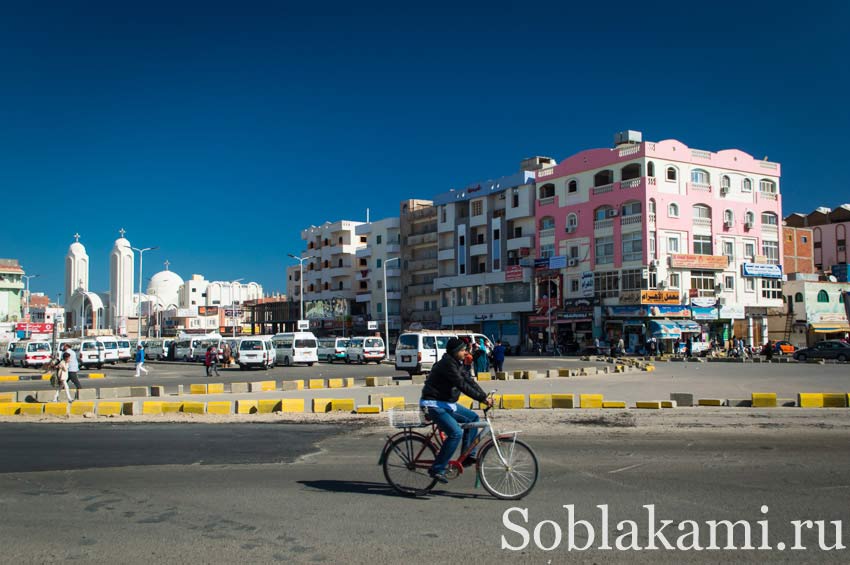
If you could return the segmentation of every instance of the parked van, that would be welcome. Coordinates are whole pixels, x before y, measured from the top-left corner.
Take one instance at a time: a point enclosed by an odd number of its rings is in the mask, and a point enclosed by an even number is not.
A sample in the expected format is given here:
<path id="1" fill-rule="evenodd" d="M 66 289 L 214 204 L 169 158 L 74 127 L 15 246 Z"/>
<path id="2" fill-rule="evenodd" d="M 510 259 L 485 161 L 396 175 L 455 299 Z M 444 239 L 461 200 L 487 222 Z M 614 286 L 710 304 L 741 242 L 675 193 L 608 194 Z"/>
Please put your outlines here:
<path id="1" fill-rule="evenodd" d="M 240 339 L 236 353 L 237 360 L 240 370 L 245 370 L 252 367 L 259 367 L 266 369 L 274 366 L 275 362 L 275 350 L 271 339 L 266 336 L 257 336 Z"/>
<path id="2" fill-rule="evenodd" d="M 5 340 L 0 341 L 0 362 L 5 366 L 9 366 L 11 363 L 11 354 L 14 349 L 14 345 L 19 340 L 16 338 L 3 339 Z"/>
<path id="3" fill-rule="evenodd" d="M 431 368 L 442 356 L 445 352 L 448 340 L 452 337 L 456 337 L 455 333 L 448 331 L 424 331 L 404 332 L 399 336 L 395 350 L 395 370 L 404 370 L 411 375 L 427 373 Z"/>
<path id="4" fill-rule="evenodd" d="M 272 337 L 276 354 L 276 363 L 286 366 L 290 366 L 295 363 L 304 363 L 311 367 L 318 359 L 318 341 L 312 332 L 290 332 L 277 334 Z"/>
<path id="5" fill-rule="evenodd" d="M 197 361 L 205 355 L 206 349 L 202 346 L 203 336 L 197 336 L 195 337 L 188 337 L 178 338 L 172 345 L 175 349 L 173 359 L 180 361 Z"/>
<path id="6" fill-rule="evenodd" d="M 22 340 L 15 343 L 11 356 L 11 362 L 12 366 L 17 364 L 24 368 L 34 366 L 42 366 L 47 364 L 51 361 L 52 351 L 50 342 L 44 341 L 38 341 Z"/>
<path id="7" fill-rule="evenodd" d="M 347 358 L 346 351 L 350 338 L 334 337 L 328 337 L 318 339 L 318 345 L 317 356 L 319 361 L 323 360 L 329 363 L 332 363 L 337 360 L 343 361 Z"/>
<path id="8" fill-rule="evenodd" d="M 129 362 L 133 357 L 134 352 L 135 348 L 135 343 L 139 343 L 137 341 L 133 344 L 131 344 L 130 340 L 125 338 L 117 338 L 118 348 L 118 355 L 119 361 L 124 362 Z"/>
<path id="9" fill-rule="evenodd" d="M 118 346 L 118 340 L 113 336 L 103 336 L 95 338 L 104 345 L 104 359 L 106 363 L 115 364 L 119 361 Z"/>
<path id="10" fill-rule="evenodd" d="M 163 359 L 163 340 L 158 338 L 144 339 L 142 342 L 144 346 L 146 359 Z"/>
<path id="11" fill-rule="evenodd" d="M 74 349 L 77 354 L 78 362 L 80 369 L 95 367 L 99 369 L 103 366 L 105 359 L 105 345 L 95 338 L 84 338 L 75 344 Z"/>
<path id="12" fill-rule="evenodd" d="M 350 340 L 346 350 L 346 363 L 356 362 L 362 364 L 374 361 L 379 364 L 385 357 L 384 342 L 381 337 L 355 337 Z"/>
<path id="13" fill-rule="evenodd" d="M 170 339 L 162 339 L 162 352 L 159 358 L 160 360 L 170 359 L 170 351 L 173 345 L 174 340 Z"/>

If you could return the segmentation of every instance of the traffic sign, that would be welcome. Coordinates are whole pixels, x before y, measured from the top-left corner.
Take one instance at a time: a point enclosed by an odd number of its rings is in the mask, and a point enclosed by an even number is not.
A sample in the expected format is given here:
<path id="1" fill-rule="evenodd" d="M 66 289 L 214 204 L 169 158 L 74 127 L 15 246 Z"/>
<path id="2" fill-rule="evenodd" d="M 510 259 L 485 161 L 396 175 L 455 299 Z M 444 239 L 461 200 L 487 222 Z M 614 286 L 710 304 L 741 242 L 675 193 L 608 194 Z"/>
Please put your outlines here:
<path id="1" fill-rule="evenodd" d="M 298 320 L 297 324 L 297 328 L 300 330 L 309 330 L 310 325 L 309 324 L 309 320 Z"/>

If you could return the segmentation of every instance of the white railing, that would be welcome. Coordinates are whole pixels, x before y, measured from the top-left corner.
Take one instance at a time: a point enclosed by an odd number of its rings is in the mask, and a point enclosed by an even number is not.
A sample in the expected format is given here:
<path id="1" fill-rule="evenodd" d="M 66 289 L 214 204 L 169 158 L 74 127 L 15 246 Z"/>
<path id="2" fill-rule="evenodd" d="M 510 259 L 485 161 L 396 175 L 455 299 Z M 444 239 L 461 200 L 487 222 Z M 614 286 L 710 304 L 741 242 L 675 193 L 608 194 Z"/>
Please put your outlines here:
<path id="1" fill-rule="evenodd" d="M 691 153 L 692 157 L 697 158 L 706 159 L 710 160 L 711 158 L 711 153 L 707 151 L 697 150 L 691 150 Z"/>
<path id="2" fill-rule="evenodd" d="M 691 190 L 705 192 L 711 192 L 711 185 L 706 183 L 696 183 L 692 182 L 688 184 Z"/>
<path id="3" fill-rule="evenodd" d="M 555 232 L 555 228 L 550 228 L 546 229 L 543 229 L 539 230 L 538 234 L 540 238 L 554 236 Z"/>
<path id="4" fill-rule="evenodd" d="M 605 193 L 610 192 L 614 190 L 614 183 L 604 185 L 595 187 L 594 186 L 592 191 L 594 195 L 602 194 Z"/>
<path id="5" fill-rule="evenodd" d="M 634 188 L 640 185 L 641 179 L 639 178 L 633 179 L 625 180 L 620 183 L 620 188 L 625 189 Z"/>
<path id="6" fill-rule="evenodd" d="M 626 225 L 638 224 L 642 223 L 642 216 L 638 214 L 637 215 L 623 216 L 620 221 L 621 225 L 625 226 Z"/>
<path id="7" fill-rule="evenodd" d="M 541 198 L 538 199 L 538 204 L 539 206 L 543 206 L 548 205 L 554 203 L 556 197 L 552 196 L 551 197 L 547 197 Z"/>
<path id="8" fill-rule="evenodd" d="M 770 200 L 777 200 L 777 195 L 776 193 L 766 192 L 760 192 L 760 197 Z"/>
<path id="9" fill-rule="evenodd" d="M 777 169 L 777 164 L 772 162 L 760 161 L 759 163 L 760 167 L 770 169 Z"/>
<path id="10" fill-rule="evenodd" d="M 656 222 L 656 214 L 654 213 L 649 213 L 648 216 L 648 222 L 651 224 L 655 224 Z"/>
<path id="11" fill-rule="evenodd" d="M 613 219 L 607 218 L 609 219 L 594 220 L 594 229 L 597 230 L 611 228 L 613 227 Z"/>
<path id="12" fill-rule="evenodd" d="M 710 228 L 712 224 L 712 222 L 711 218 L 702 218 L 698 217 L 693 219 L 693 225 L 696 226 L 708 227 Z"/>
<path id="13" fill-rule="evenodd" d="M 640 144 L 636 144 L 623 148 L 619 150 L 619 157 L 623 157 L 635 154 L 640 152 L 641 148 Z"/>
<path id="14" fill-rule="evenodd" d="M 771 233 L 776 234 L 779 230 L 777 225 L 769 224 L 762 224 L 761 228 L 763 233 Z"/>
<path id="15" fill-rule="evenodd" d="M 650 185 L 655 186 L 657 181 L 656 182 L 656 177 L 647 177 L 647 184 Z"/>

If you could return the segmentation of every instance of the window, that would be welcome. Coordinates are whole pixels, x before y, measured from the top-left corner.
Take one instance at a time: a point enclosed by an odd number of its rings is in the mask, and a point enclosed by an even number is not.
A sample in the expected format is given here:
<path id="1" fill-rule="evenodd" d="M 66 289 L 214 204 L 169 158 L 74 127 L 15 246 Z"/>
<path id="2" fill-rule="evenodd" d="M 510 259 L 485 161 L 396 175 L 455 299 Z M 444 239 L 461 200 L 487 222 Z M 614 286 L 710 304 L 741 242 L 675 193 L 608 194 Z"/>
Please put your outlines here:
<path id="1" fill-rule="evenodd" d="M 570 289 L 571 293 L 578 293 L 579 291 L 579 280 L 577 279 L 571 279 L 570 282 Z"/>
<path id="2" fill-rule="evenodd" d="M 700 296 L 714 296 L 716 281 L 714 272 L 710 271 L 705 271 L 693 270 L 691 273 L 691 289 L 696 289 Z"/>
<path id="3" fill-rule="evenodd" d="M 518 189 L 513 189 L 511 203 L 511 208 L 515 208 L 519 207 L 519 194 Z"/>
<path id="4" fill-rule="evenodd" d="M 693 214 L 694 218 L 705 219 L 711 219 L 712 215 L 711 212 L 711 208 L 705 205 L 698 204 L 693 206 Z"/>
<path id="5" fill-rule="evenodd" d="M 679 236 L 669 236 L 667 240 L 667 249 L 668 253 L 679 253 Z"/>
<path id="6" fill-rule="evenodd" d="M 338 286 L 338 290 L 342 290 L 344 289 L 343 282 L 344 281 L 339 281 Z"/>
<path id="7" fill-rule="evenodd" d="M 747 211 L 745 215 L 745 228 L 751 228 L 754 224 L 754 213 L 751 211 Z"/>
<path id="8" fill-rule="evenodd" d="M 776 194 L 776 183 L 768 179 L 761 179 L 759 182 L 759 188 L 760 192 L 767 193 Z"/>
<path id="9" fill-rule="evenodd" d="M 621 181 L 630 180 L 640 178 L 641 174 L 641 167 L 639 163 L 632 163 L 622 167 L 621 172 L 620 171 Z"/>
<path id="10" fill-rule="evenodd" d="M 647 284 L 647 289 L 657 289 L 657 284 L 658 274 L 656 270 L 649 270 L 649 278 Z"/>
<path id="11" fill-rule="evenodd" d="M 499 241 L 500 239 L 500 229 L 494 229 L 493 232 L 493 240 L 495 241 Z"/>
<path id="12" fill-rule="evenodd" d="M 368 262 L 367 259 L 363 258 L 360 258 L 359 261 L 359 266 L 364 267 L 368 266 Z"/>
<path id="13" fill-rule="evenodd" d="M 781 281 L 776 279 L 761 279 L 761 293 L 763 298 L 768 299 L 782 299 Z"/>
<path id="14" fill-rule="evenodd" d="M 649 234 L 648 243 L 649 241 L 649 259 L 657 259 L 656 240 L 656 232 L 652 231 Z"/>
<path id="15" fill-rule="evenodd" d="M 376 268 L 379 269 L 382 267 L 382 259 L 378 258 L 376 261 Z"/>
<path id="16" fill-rule="evenodd" d="M 669 284 L 672 289 L 679 289 L 681 286 L 681 278 L 679 273 L 669 273 Z"/>
<path id="17" fill-rule="evenodd" d="M 693 244 L 694 254 L 703 255 L 713 255 L 712 240 L 712 236 L 693 235 Z"/>
<path id="18" fill-rule="evenodd" d="M 625 216 L 640 215 L 642 207 L 640 202 L 633 202 L 622 205 L 622 215 Z"/>
<path id="19" fill-rule="evenodd" d="M 724 174 L 721 178 L 721 188 L 726 189 L 727 192 L 731 186 L 731 180 L 729 176 Z"/>
<path id="20" fill-rule="evenodd" d="M 655 177 L 655 169 L 654 162 L 650 161 L 647 164 L 647 175 L 650 177 Z"/>
<path id="21" fill-rule="evenodd" d="M 604 170 L 599 172 L 594 175 L 594 187 L 598 187 L 603 186 L 614 183 L 614 175 L 613 170 L 608 170 Z"/>
<path id="22" fill-rule="evenodd" d="M 619 296 L 619 274 L 616 270 L 610 272 L 594 273 L 594 290 L 597 298 L 606 298 Z"/>
<path id="23" fill-rule="evenodd" d="M 554 243 L 548 244 L 541 245 L 540 250 L 540 258 L 546 258 L 554 256 Z"/>
<path id="24" fill-rule="evenodd" d="M 441 208 L 440 206 L 440 222 L 442 223 L 446 223 L 447 219 L 447 210 L 446 206 L 442 206 Z"/>
<path id="25" fill-rule="evenodd" d="M 360 243 L 366 244 L 367 242 L 367 236 L 361 236 L 360 239 Z M 341 246 L 343 243 L 343 238 L 341 237 L 338 238 L 338 242 Z"/>
<path id="26" fill-rule="evenodd" d="M 517 238 L 522 237 L 522 227 L 520 226 L 516 226 L 514 229 L 514 238 Z"/>
<path id="27" fill-rule="evenodd" d="M 466 265 L 464 264 L 460 264 L 459 267 L 459 274 L 466 274 Z"/>
<path id="28" fill-rule="evenodd" d="M 731 209 L 724 210 L 724 227 L 732 227 L 734 224 L 734 213 Z"/>
<path id="29" fill-rule="evenodd" d="M 628 270 L 623 270 L 621 278 L 621 287 L 622 291 L 642 290 L 642 269 L 630 269 Z"/>
<path id="30" fill-rule="evenodd" d="M 755 243 L 749 242 L 745 242 L 744 247 L 744 255 L 745 259 L 749 262 L 754 262 L 755 256 Z"/>
<path id="31" fill-rule="evenodd" d="M 748 292 L 754 292 L 755 290 L 755 279 L 753 278 L 746 278 L 745 281 L 745 290 Z"/>
<path id="32" fill-rule="evenodd" d="M 667 167 L 666 172 L 666 180 L 669 181 L 676 181 L 677 179 L 677 172 L 675 168 L 673 167 Z"/>
<path id="33" fill-rule="evenodd" d="M 459 236 L 458 240 L 458 244 L 461 246 L 464 246 L 465 244 L 465 236 Z M 377 266 L 380 267 L 380 264 Z"/>
<path id="34" fill-rule="evenodd" d="M 677 204 L 675 203 L 670 203 L 668 206 L 668 216 L 674 218 L 678 218 L 679 216 L 679 208 Z"/>
<path id="35" fill-rule="evenodd" d="M 577 181 L 573 179 L 568 182 L 568 192 L 571 193 L 576 193 L 577 191 Z"/>
<path id="36" fill-rule="evenodd" d="M 572 213 L 568 215 L 567 220 L 567 228 L 570 228 L 573 232 L 577 227 L 577 215 L 573 213 Z"/>
<path id="37" fill-rule="evenodd" d="M 483 202 L 480 198 L 479 200 L 475 200 L 471 202 L 471 212 L 472 216 L 479 216 L 483 214 Z"/>
<path id="38" fill-rule="evenodd" d="M 808 240 L 807 236 L 801 236 L 801 242 L 804 244 L 808 242 Z"/>
<path id="39" fill-rule="evenodd" d="M 542 230 L 554 229 L 555 225 L 554 217 L 546 216 L 541 219 L 539 224 L 539 228 L 542 232 Z"/>
<path id="40" fill-rule="evenodd" d="M 797 303 L 802 303 L 804 299 L 802 293 L 798 292 L 799 293 L 796 293 L 794 297 L 794 301 Z"/>
<path id="41" fill-rule="evenodd" d="M 611 264 L 614 260 L 614 243 L 613 236 L 607 236 L 609 237 L 595 238 L 595 262 L 597 265 L 602 264 Z"/>
<path id="42" fill-rule="evenodd" d="M 379 245 L 382 243 L 382 234 L 381 236 L 380 234 L 376 236 L 376 244 Z"/>
<path id="43" fill-rule="evenodd" d="M 729 263 L 734 262 L 734 241 L 723 241 L 723 253 L 728 259 Z"/>
<path id="44" fill-rule="evenodd" d="M 642 254 L 642 232 L 633 232 L 622 235 L 622 261 L 641 261 L 643 257 Z"/>
<path id="45" fill-rule="evenodd" d="M 817 298 L 817 302 L 822 303 L 827 303 L 829 302 L 829 298 L 828 293 L 824 290 L 820 290 L 818 293 Z"/>
<path id="46" fill-rule="evenodd" d="M 377 279 L 376 284 L 376 285 L 378 289 L 382 289 L 383 287 L 383 283 L 382 279 Z"/>
<path id="47" fill-rule="evenodd" d="M 734 285 L 735 277 L 732 275 L 725 275 L 724 278 L 724 286 L 725 290 L 732 290 L 734 289 Z"/>
<path id="48" fill-rule="evenodd" d="M 494 258 L 493 261 L 493 270 L 495 271 L 499 271 L 501 263 L 499 258 Z"/>
<path id="49" fill-rule="evenodd" d="M 605 206 L 598 208 L 595 212 L 595 220 L 600 221 L 598 220 L 603 220 L 609 217 L 609 212 L 614 209 L 609 206 Z"/>
<path id="50" fill-rule="evenodd" d="M 539 199 L 552 198 L 555 196 L 555 187 L 553 183 L 547 183 L 539 188 Z"/>
<path id="51" fill-rule="evenodd" d="M 843 293 L 839 291 L 839 297 L 838 301 L 840 304 L 844 304 L 844 295 Z"/>
<path id="52" fill-rule="evenodd" d="M 778 217 L 775 213 L 765 212 L 761 214 L 761 221 L 763 225 L 767 225 L 778 226 Z"/>
<path id="53" fill-rule="evenodd" d="M 655 215 L 656 211 L 656 203 L 655 199 L 650 199 L 648 203 L 648 213 Z"/>
<path id="54" fill-rule="evenodd" d="M 381 302 L 377 302 L 379 303 L 376 303 L 376 309 L 377 313 L 382 313 L 383 309 L 383 306 Z"/>
<path id="55" fill-rule="evenodd" d="M 752 192 L 752 180 L 748 178 L 744 178 L 742 182 L 742 191 L 745 192 Z"/>
<path id="56" fill-rule="evenodd" d="M 762 241 L 762 254 L 767 258 L 767 262 L 773 264 L 779 264 L 779 243 L 776 241 Z"/>
<path id="57" fill-rule="evenodd" d="M 578 259 L 579 253 L 579 247 L 577 246 L 570 246 L 569 251 L 569 257 L 574 259 Z"/>
<path id="58" fill-rule="evenodd" d="M 707 185 L 710 181 L 709 173 L 707 171 L 700 169 L 695 169 L 691 171 L 691 183 L 696 184 Z"/>
<path id="59" fill-rule="evenodd" d="M 368 285 L 366 281 L 359 281 L 359 289 L 362 290 L 368 290 Z"/>

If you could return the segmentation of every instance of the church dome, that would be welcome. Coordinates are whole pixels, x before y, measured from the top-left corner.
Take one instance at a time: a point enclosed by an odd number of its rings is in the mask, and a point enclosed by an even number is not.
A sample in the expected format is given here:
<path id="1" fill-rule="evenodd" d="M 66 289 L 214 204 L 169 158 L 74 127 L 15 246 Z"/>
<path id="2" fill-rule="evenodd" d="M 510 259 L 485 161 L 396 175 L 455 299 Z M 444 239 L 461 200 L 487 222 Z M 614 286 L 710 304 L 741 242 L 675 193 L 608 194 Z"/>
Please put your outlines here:
<path id="1" fill-rule="evenodd" d="M 152 276 L 146 291 L 148 295 L 152 295 L 157 297 L 162 305 L 165 306 L 172 304 L 176 306 L 178 304 L 179 290 L 184 281 L 177 273 L 167 270 L 163 270 Z"/>

